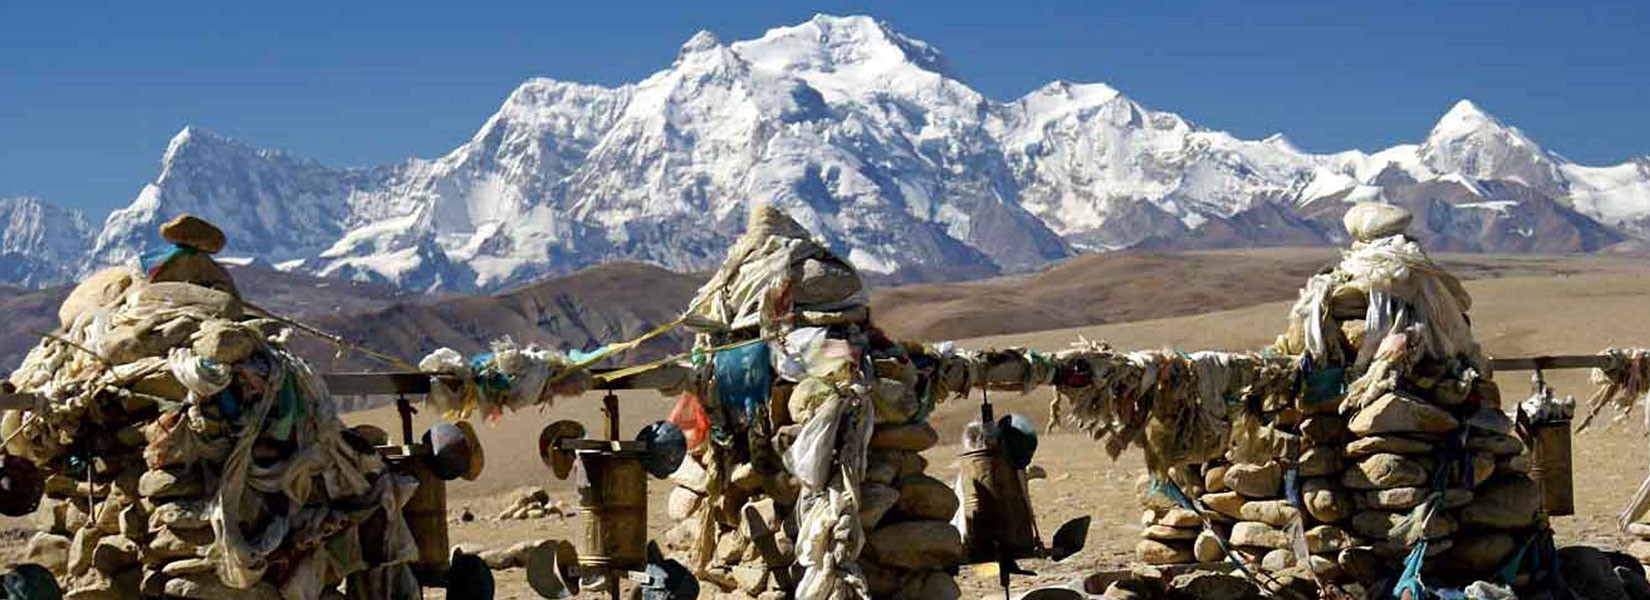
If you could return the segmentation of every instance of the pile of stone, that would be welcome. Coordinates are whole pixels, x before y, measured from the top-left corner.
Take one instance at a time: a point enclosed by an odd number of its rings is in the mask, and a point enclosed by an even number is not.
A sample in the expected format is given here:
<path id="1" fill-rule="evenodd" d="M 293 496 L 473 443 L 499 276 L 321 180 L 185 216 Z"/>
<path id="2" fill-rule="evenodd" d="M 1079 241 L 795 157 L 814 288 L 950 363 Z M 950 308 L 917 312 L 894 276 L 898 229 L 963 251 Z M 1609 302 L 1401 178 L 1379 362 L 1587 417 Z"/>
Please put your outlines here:
<path id="1" fill-rule="evenodd" d="M 870 324 L 862 284 L 856 271 L 783 213 L 765 205 L 751 215 L 749 232 L 730 250 L 728 261 L 694 301 L 687 323 L 699 331 L 698 348 L 717 349 L 695 380 L 703 383 L 683 396 L 671 418 L 687 433 L 691 453 L 671 479 L 668 515 L 677 524 L 665 534 L 665 546 L 720 598 L 959 598 L 952 574 L 964 556 L 960 536 L 950 522 L 959 505 L 949 485 L 926 474 L 928 463 L 920 453 L 938 443 L 938 435 L 925 419 L 934 402 L 966 387 L 944 380 L 944 356 L 885 340 Z"/>
<path id="2" fill-rule="evenodd" d="M 137 598 L 319 597 L 334 593 L 343 579 L 367 568 L 411 559 L 363 547 L 358 526 L 376 513 L 380 527 L 403 530 L 399 501 L 413 484 L 385 473 L 371 445 L 342 425 L 320 379 L 282 345 L 270 322 L 249 316 L 228 273 L 210 257 L 226 243 L 222 233 L 206 222 L 185 215 L 162 226 L 161 236 L 176 247 L 133 266 L 100 271 L 75 288 L 60 308 L 61 328 L 38 345 L 9 380 L 18 392 L 40 398 L 37 408 L 5 416 L 6 453 L 31 460 L 45 473 L 44 532 L 32 541 L 30 550 L 62 580 L 70 598 Z"/>
<path id="3" fill-rule="evenodd" d="M 495 516 L 495 520 L 524 520 L 557 517 L 565 518 L 575 516 L 578 512 L 564 501 L 552 499 L 548 491 L 541 487 L 531 486 L 519 489 L 512 493 L 506 508 L 501 511 Z"/>
<path id="4" fill-rule="evenodd" d="M 1499 391 L 1463 317 L 1471 301 L 1457 280 L 1436 267 L 1403 232 L 1410 218 L 1406 211 L 1386 205 L 1358 205 L 1345 219 L 1356 242 L 1338 268 L 1312 278 L 1293 312 L 1292 326 L 1271 349 L 1282 355 L 1309 357 L 1302 392 L 1286 405 L 1252 407 L 1246 417 L 1258 419 L 1248 426 L 1233 420 L 1232 448 L 1223 460 L 1196 466 L 1202 477 L 1186 473 L 1180 487 L 1196 498 L 1213 526 L 1206 529 L 1195 513 L 1174 506 L 1159 494 L 1146 494 L 1149 508 L 1138 555 L 1150 564 L 1226 561 L 1220 537 L 1238 560 L 1266 573 L 1292 572 L 1329 582 L 1390 586 L 1407 558 L 1419 552 L 1428 584 L 1460 585 L 1492 575 L 1544 524 L 1525 446 L 1502 409 Z"/>

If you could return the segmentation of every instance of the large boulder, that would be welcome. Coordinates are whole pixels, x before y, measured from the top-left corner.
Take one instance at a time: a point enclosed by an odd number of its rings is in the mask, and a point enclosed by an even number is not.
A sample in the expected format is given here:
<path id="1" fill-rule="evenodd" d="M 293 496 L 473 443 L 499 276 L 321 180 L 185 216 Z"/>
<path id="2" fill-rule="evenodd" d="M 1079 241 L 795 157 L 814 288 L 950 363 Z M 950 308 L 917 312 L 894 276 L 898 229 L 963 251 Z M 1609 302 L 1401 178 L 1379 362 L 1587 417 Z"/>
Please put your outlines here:
<path id="1" fill-rule="evenodd" d="M 222 250 L 226 243 L 226 237 L 220 229 L 204 220 L 189 214 L 182 214 L 159 226 L 162 239 L 175 245 L 186 246 L 210 254 L 214 254 Z"/>
<path id="2" fill-rule="evenodd" d="M 1459 421 L 1447 411 L 1431 404 L 1392 393 L 1388 393 L 1366 407 L 1358 411 L 1348 424 L 1349 430 L 1360 436 L 1368 436 L 1386 434 L 1418 433 L 1437 434 L 1451 432 L 1459 427 Z"/>
<path id="3" fill-rule="evenodd" d="M 1518 529 L 1528 527 L 1535 523 L 1541 500 L 1537 484 L 1526 477 L 1513 476 L 1497 478 L 1486 483 L 1475 491 L 1475 501 L 1460 512 L 1463 523 L 1470 526 L 1495 529 Z"/>
<path id="4" fill-rule="evenodd" d="M 1361 461 L 1345 472 L 1342 478 L 1342 484 L 1347 488 L 1368 490 L 1373 489 L 1387 489 L 1421 485 L 1429 481 L 1430 475 L 1425 465 L 1416 460 L 1396 454 L 1377 454 Z"/>
<path id="5" fill-rule="evenodd" d="M 1280 465 L 1273 460 L 1261 465 L 1244 463 L 1229 466 L 1223 478 L 1227 488 L 1248 498 L 1275 498 L 1281 495 L 1282 487 L 1282 470 Z"/>
<path id="6" fill-rule="evenodd" d="M 1404 233 L 1413 220 L 1413 214 L 1401 207 L 1391 204 L 1375 202 L 1364 202 L 1356 204 L 1343 215 L 1343 225 L 1355 241 L 1366 242 Z"/>
<path id="7" fill-rule="evenodd" d="M 875 561 L 885 565 L 908 570 L 946 568 L 960 564 L 965 556 L 959 532 L 947 521 L 909 521 L 879 528 L 869 535 L 867 547 Z"/>
<path id="8" fill-rule="evenodd" d="M 922 474 L 906 476 L 897 482 L 898 496 L 894 509 L 899 514 L 910 519 L 919 520 L 949 521 L 956 515 L 960 503 L 955 493 L 949 486 L 930 476 Z"/>

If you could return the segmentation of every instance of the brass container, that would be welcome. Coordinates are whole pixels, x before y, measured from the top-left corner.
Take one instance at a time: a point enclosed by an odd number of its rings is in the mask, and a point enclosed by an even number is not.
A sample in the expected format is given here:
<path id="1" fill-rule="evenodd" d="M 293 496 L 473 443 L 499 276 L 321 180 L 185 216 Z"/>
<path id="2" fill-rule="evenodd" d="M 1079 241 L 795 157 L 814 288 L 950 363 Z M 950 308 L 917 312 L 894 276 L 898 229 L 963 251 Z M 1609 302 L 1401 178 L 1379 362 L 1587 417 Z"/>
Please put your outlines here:
<path id="1" fill-rule="evenodd" d="M 580 462 L 578 488 L 580 507 L 585 516 L 578 552 L 580 565 L 588 568 L 640 571 L 645 569 L 647 561 L 647 504 L 646 473 L 641 462 L 642 453 L 631 451 L 599 450 L 578 450 Z"/>
<path id="2" fill-rule="evenodd" d="M 1542 509 L 1548 516 L 1565 516 L 1574 514 L 1574 495 L 1570 420 L 1563 420 L 1530 425 L 1526 425 L 1531 444 L 1531 466 L 1528 476 L 1539 485 Z"/>
<path id="3" fill-rule="evenodd" d="M 961 453 L 968 487 L 963 508 L 966 532 L 964 543 L 968 563 L 979 563 L 1035 557 L 1039 549 L 1033 514 L 1020 475 L 1009 464 L 999 448 L 982 448 Z"/>
<path id="4" fill-rule="evenodd" d="M 418 487 L 403 509 L 403 515 L 417 544 L 419 559 L 411 566 L 421 582 L 441 581 L 450 566 L 450 553 L 447 523 L 445 483 L 426 464 L 424 458 L 428 457 L 428 449 L 418 446 L 405 449 L 403 455 L 390 457 L 388 463 L 397 472 L 411 475 L 417 479 Z"/>

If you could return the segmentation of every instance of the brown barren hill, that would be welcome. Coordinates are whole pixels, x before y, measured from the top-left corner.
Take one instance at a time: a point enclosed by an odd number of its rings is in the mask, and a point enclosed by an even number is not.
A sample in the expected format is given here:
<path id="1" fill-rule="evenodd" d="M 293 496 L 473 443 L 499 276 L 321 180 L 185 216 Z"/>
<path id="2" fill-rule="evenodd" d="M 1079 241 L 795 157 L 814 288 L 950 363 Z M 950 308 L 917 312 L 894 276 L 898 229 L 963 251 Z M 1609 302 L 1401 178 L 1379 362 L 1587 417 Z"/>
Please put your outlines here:
<path id="1" fill-rule="evenodd" d="M 915 285 L 877 290 L 872 299 L 873 318 L 879 326 L 898 339 L 937 341 L 1199 314 L 1294 298 L 1306 278 L 1339 257 L 1338 249 L 1307 247 L 1209 251 L 1148 252 L 1126 251 L 1078 257 L 1036 273 L 969 282 Z M 1584 273 L 1632 273 L 1650 270 L 1642 261 L 1620 256 L 1553 256 L 1446 254 L 1437 256 L 1445 266 L 1464 279 L 1570 275 Z"/>

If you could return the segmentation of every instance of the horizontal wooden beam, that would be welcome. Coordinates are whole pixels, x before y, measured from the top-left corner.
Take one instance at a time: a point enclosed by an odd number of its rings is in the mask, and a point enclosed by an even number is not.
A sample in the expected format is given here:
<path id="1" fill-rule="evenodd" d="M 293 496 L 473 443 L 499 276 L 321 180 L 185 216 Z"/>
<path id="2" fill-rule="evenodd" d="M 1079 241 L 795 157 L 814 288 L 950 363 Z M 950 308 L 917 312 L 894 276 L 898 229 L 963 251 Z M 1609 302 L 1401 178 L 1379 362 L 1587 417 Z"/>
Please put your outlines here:
<path id="1" fill-rule="evenodd" d="M 419 372 L 347 373 L 324 373 L 323 378 L 332 394 L 343 396 L 376 395 L 424 395 L 431 391 L 431 374 Z M 1555 355 L 1549 356 L 1491 358 L 1490 365 L 1494 371 L 1522 371 L 1596 368 L 1605 365 L 1606 358 L 1601 355 Z M 691 374 L 688 367 L 680 365 L 663 365 L 657 368 L 597 384 L 595 389 L 610 390 L 639 389 L 673 389 L 681 387 Z M 27 410 L 35 405 L 36 397 L 29 394 L 0 394 L 0 410 Z M 618 369 L 591 369 L 592 373 L 598 375 L 614 372 Z"/>
<path id="2" fill-rule="evenodd" d="M 1500 358 L 1491 358 L 1490 363 L 1491 369 L 1495 371 L 1523 371 L 1596 368 L 1604 366 L 1606 362 L 1606 357 L 1602 355 L 1559 355 L 1551 356 Z"/>

